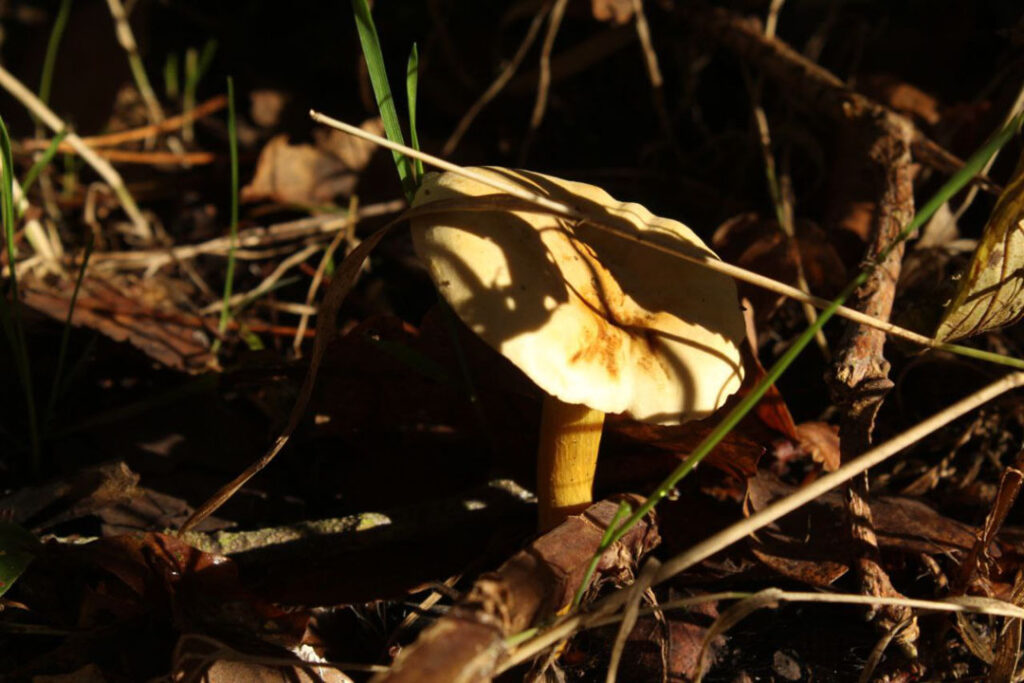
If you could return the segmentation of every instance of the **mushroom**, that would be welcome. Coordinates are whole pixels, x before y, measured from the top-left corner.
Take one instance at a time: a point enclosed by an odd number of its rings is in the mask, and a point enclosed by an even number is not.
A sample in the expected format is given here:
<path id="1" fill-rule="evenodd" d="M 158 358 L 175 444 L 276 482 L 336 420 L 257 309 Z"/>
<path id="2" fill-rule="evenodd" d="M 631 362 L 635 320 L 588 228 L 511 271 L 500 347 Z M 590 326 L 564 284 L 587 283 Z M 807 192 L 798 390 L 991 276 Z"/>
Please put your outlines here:
<path id="1" fill-rule="evenodd" d="M 733 279 L 601 229 L 596 223 L 675 251 L 718 259 L 688 227 L 676 221 L 654 216 L 640 204 L 619 202 L 598 187 L 526 171 L 484 166 L 473 171 L 519 185 L 576 209 L 586 220 L 571 220 L 540 209 L 507 202 L 508 197 L 481 182 L 452 173 L 427 173 L 413 202 L 414 208 L 445 201 L 412 220 L 413 245 L 442 296 L 470 329 L 524 372 L 545 393 L 538 451 L 538 489 L 540 528 L 549 529 L 589 505 L 605 413 L 621 413 L 643 422 L 672 425 L 708 416 L 739 388 L 743 373 L 739 347 L 746 333 Z"/>

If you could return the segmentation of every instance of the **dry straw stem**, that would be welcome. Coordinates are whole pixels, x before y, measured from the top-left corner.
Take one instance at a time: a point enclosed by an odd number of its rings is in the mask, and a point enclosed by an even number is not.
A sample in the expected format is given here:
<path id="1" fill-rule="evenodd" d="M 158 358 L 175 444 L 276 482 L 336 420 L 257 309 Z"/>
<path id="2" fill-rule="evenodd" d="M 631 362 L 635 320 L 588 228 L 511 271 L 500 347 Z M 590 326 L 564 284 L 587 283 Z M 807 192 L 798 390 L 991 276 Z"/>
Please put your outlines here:
<path id="1" fill-rule="evenodd" d="M 135 235 L 146 241 L 152 241 L 152 232 L 149 224 L 143 216 L 119 174 L 110 163 L 100 157 L 74 133 L 68 132 L 65 140 L 103 179 L 114 191 L 135 228 Z M 0 65 L 0 86 L 7 90 L 33 114 L 56 134 L 67 129 L 66 124 L 44 103 L 7 70 Z"/>
<path id="2" fill-rule="evenodd" d="M 296 358 L 301 358 L 301 349 L 309 319 L 315 313 L 316 309 L 313 305 L 317 291 L 327 269 L 327 265 L 331 263 L 335 252 L 343 240 L 347 241 L 346 250 L 352 250 L 357 244 L 355 236 L 356 223 L 358 219 L 358 199 L 354 194 L 350 200 L 348 212 L 349 219 L 346 223 L 344 231 L 339 231 L 332 240 L 322 256 L 308 289 L 305 304 L 313 311 L 301 314 L 297 332 L 293 344 L 293 348 Z"/>
<path id="3" fill-rule="evenodd" d="M 546 112 L 551 79 L 551 55 L 564 15 L 568 0 L 556 0 L 548 17 L 548 29 L 542 46 L 539 64 L 539 73 L 536 97 L 527 133 L 520 154 L 521 159 L 526 159 L 533 139 L 542 122 Z"/>
<path id="4" fill-rule="evenodd" d="M 547 8 L 543 8 L 535 14 L 526 34 L 513 57 L 508 64 L 484 92 L 461 118 L 454 131 L 444 145 L 442 153 L 447 156 L 453 152 L 473 122 L 486 105 L 495 98 L 514 76 L 530 48 L 535 41 L 547 12 Z"/>
<path id="5" fill-rule="evenodd" d="M 789 602 L 864 605 L 895 605 L 931 611 L 956 613 L 968 613 L 1024 619 L 1024 608 L 1002 600 L 975 596 L 950 597 L 944 600 L 928 600 L 899 597 L 868 596 L 859 594 L 789 591 L 773 588 L 756 593 L 736 592 L 724 592 L 701 595 L 664 602 L 654 608 L 643 608 L 638 612 L 643 616 L 675 609 L 686 609 L 708 602 L 749 599 L 755 595 L 767 595 L 777 602 Z M 622 622 L 623 617 L 619 614 L 588 622 L 587 628 L 596 628 Z"/>
<path id="6" fill-rule="evenodd" d="M 872 449 L 833 472 L 765 508 L 746 519 L 731 526 L 662 564 L 653 582 L 657 585 L 750 535 L 876 465 L 968 412 L 1006 392 L 1024 385 L 1024 372 L 1016 372 L 1005 376 L 973 394 L 955 403 L 890 440 Z M 625 604 L 629 596 L 628 590 L 620 590 L 595 604 L 591 613 L 571 615 L 518 648 L 499 668 L 499 673 L 533 657 L 552 645 L 580 630 L 605 619 Z M 883 604 L 880 597 L 867 597 L 874 604 Z"/>
<path id="7" fill-rule="evenodd" d="M 236 257 L 243 259 L 267 258 L 276 255 L 277 251 L 254 252 L 250 250 L 300 239 L 313 239 L 347 229 L 353 221 L 395 213 L 403 209 L 406 205 L 404 200 L 399 199 L 360 207 L 355 217 L 328 215 L 311 217 L 265 227 L 255 227 L 240 231 L 238 235 Z M 167 249 L 106 252 L 93 255 L 91 267 L 116 267 L 125 269 L 140 268 L 154 269 L 206 255 L 227 256 L 231 242 L 230 236 L 223 236 L 194 245 L 181 245 Z M 293 253 L 290 248 L 280 253 Z"/>
<path id="8" fill-rule="evenodd" d="M 121 0 L 106 0 L 115 24 L 115 30 L 118 41 L 127 54 L 136 85 L 149 111 L 151 121 L 155 124 L 159 124 L 165 117 L 147 76 L 139 54 L 138 48 L 123 5 Z"/>
<path id="9" fill-rule="evenodd" d="M 130 142 L 135 142 L 145 140 L 155 135 L 174 131 L 191 122 L 217 112 L 227 106 L 227 99 L 225 95 L 217 95 L 187 112 L 166 118 L 162 122 L 128 130 L 101 135 L 81 137 L 82 142 L 93 148 L 110 147 Z M 22 149 L 33 151 L 46 149 L 51 144 L 51 140 L 26 140 L 22 145 Z M 73 151 L 73 147 L 65 141 L 58 146 L 58 151 L 63 152 Z"/>
<path id="10" fill-rule="evenodd" d="M 797 288 L 717 259 L 692 256 L 600 223 L 570 206 L 535 193 L 515 184 L 482 174 L 362 130 L 352 125 L 311 110 L 310 115 L 315 121 L 421 160 L 433 166 L 479 182 L 552 213 L 579 221 L 584 221 L 623 239 L 643 244 L 649 248 L 686 260 L 751 284 L 821 309 L 828 308 L 832 302 Z M 844 306 L 836 308 L 836 315 L 881 331 L 912 343 L 934 349 L 959 351 L 962 347 L 942 342 Z M 529 210 L 529 207 L 515 207 L 515 210 Z M 1001 361 L 1005 364 L 1013 358 Z"/>
<path id="11" fill-rule="evenodd" d="M 251 301 L 268 292 L 281 277 L 290 269 L 302 263 L 308 258 L 323 248 L 321 244 L 309 245 L 285 259 L 258 285 L 250 291 L 233 295 L 227 303 L 229 308 L 234 308 L 247 301 Z M 219 300 L 201 309 L 200 314 L 205 315 L 219 313 L 224 307 L 225 301 Z"/>

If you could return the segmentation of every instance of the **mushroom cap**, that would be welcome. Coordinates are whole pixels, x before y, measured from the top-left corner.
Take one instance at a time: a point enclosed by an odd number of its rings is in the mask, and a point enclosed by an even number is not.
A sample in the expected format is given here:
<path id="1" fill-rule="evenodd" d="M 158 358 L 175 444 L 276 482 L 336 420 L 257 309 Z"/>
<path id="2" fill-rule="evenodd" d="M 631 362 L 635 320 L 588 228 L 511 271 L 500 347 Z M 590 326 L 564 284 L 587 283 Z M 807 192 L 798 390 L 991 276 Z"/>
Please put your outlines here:
<path id="1" fill-rule="evenodd" d="M 743 371 L 739 348 L 746 333 L 735 284 L 731 278 L 595 227 L 593 220 L 662 246 L 699 257 L 718 258 L 685 224 L 653 215 L 640 204 L 618 202 L 599 187 L 521 170 L 485 167 L 473 169 L 574 207 L 589 220 L 577 221 L 520 204 L 508 205 L 508 196 L 478 181 L 452 173 L 427 173 L 413 203 L 416 208 L 447 199 L 437 212 L 412 218 L 413 245 L 443 297 L 468 327 L 517 366 L 542 389 L 565 403 L 583 404 L 606 413 L 624 413 L 639 421 L 674 425 L 711 414 L 740 387 Z M 466 200 L 474 205 L 454 206 L 451 200 Z"/>

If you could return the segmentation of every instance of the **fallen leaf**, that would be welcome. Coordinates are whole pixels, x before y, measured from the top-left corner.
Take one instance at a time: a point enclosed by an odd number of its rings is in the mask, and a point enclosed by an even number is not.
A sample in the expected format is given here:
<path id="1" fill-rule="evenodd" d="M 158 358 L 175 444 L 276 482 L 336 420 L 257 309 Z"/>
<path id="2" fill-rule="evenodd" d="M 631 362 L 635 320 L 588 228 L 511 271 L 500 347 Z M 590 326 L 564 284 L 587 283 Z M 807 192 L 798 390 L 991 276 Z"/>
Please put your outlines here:
<path id="1" fill-rule="evenodd" d="M 957 294 L 945 312 L 936 334 L 938 339 L 946 341 L 975 335 L 1014 323 L 1024 315 L 1024 191 L 1024 152 L 1013 175 L 1000 196 L 985 227 L 982 237 L 966 274 L 961 280 Z"/>
<path id="2" fill-rule="evenodd" d="M 826 472 L 835 471 L 840 465 L 840 440 L 837 426 L 822 422 L 808 422 L 797 425 L 798 442 L 803 450 L 810 455 L 814 461 L 820 463 Z"/>
<path id="3" fill-rule="evenodd" d="M 290 144 L 286 135 L 278 135 L 271 139 L 261 151 L 252 181 L 241 190 L 241 199 L 245 202 L 267 200 L 289 204 L 314 205 L 329 203 L 335 196 L 351 194 L 358 179 L 341 160 L 309 144 Z"/>

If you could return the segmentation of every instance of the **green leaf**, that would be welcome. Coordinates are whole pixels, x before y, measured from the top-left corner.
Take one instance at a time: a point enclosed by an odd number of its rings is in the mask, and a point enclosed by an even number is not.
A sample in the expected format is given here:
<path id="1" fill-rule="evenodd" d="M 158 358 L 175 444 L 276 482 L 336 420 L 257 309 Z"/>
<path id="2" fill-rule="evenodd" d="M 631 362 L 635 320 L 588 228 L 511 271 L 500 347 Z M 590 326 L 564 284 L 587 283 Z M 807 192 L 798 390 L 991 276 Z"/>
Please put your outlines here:
<path id="1" fill-rule="evenodd" d="M 997 202 L 990 216 L 966 274 L 960 279 L 957 292 L 944 314 L 936 334 L 940 340 L 952 340 L 979 334 L 1014 323 L 1024 316 L 1024 152 L 1015 171 Z"/>
<path id="2" fill-rule="evenodd" d="M 391 141 L 404 144 L 404 139 L 390 87 L 388 82 L 378 35 L 366 0 L 351 0 L 358 32 L 370 79 L 387 137 Z M 416 186 L 411 159 L 394 150 L 393 157 L 407 200 L 411 202 L 415 194 Z"/>
<path id="3" fill-rule="evenodd" d="M 22 575 L 36 555 L 41 546 L 38 540 L 29 532 L 20 526 L 10 522 L 0 522 L 0 596 L 4 595 L 18 578 Z"/>
<path id="4" fill-rule="evenodd" d="M 418 46 L 414 43 L 410 53 L 407 68 L 406 80 L 410 134 L 411 148 L 420 151 L 416 120 L 419 63 Z M 421 182 L 424 172 L 423 162 L 419 158 L 413 161 L 415 172 L 415 179 L 417 183 Z"/>

